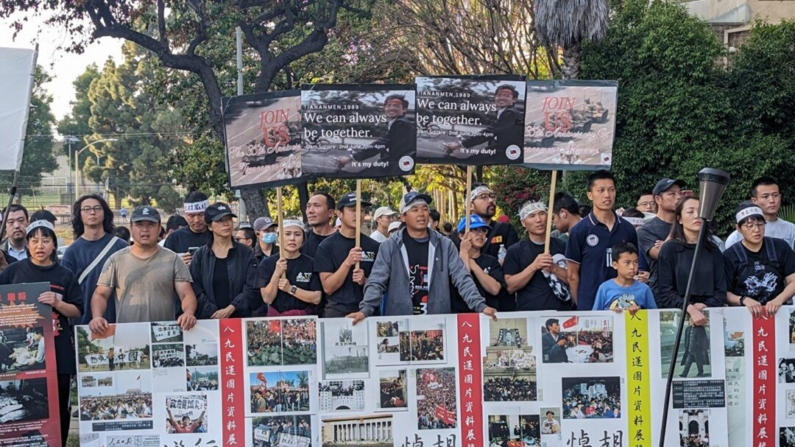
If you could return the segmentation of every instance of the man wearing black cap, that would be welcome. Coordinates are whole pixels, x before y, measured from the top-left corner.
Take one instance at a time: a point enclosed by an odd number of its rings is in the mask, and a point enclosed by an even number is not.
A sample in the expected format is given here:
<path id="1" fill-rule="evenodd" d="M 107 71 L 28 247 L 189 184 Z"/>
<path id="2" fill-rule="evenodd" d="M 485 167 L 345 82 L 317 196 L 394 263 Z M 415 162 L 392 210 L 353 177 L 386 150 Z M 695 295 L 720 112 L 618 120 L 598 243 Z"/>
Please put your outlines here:
<path id="1" fill-rule="evenodd" d="M 106 262 L 100 275 L 97 287 L 91 300 L 91 312 L 93 317 L 89 324 L 92 331 L 96 333 L 103 333 L 108 327 L 108 323 L 103 316 L 108 304 L 108 300 L 114 291 L 116 298 L 116 323 L 164 321 L 177 320 L 184 331 L 192 328 L 196 321 L 197 300 L 191 285 L 192 278 L 186 265 L 175 252 L 161 248 L 157 243 L 161 221 L 160 216 L 155 208 L 148 206 L 138 206 L 131 216 L 131 232 L 134 244 L 113 254 Z M 177 299 L 181 304 L 181 315 L 177 318 L 175 304 Z"/>
<path id="2" fill-rule="evenodd" d="M 459 293 L 470 309 L 496 318 L 496 309 L 487 306 L 485 299 L 479 292 L 452 241 L 427 228 L 430 220 L 429 205 L 432 199 L 428 195 L 411 192 L 404 196 L 400 208 L 406 227 L 398 231 L 397 235 L 383 242 L 365 290 L 365 296 L 359 307 L 359 311 L 350 313 L 349 317 L 353 319 L 355 324 L 383 309 L 384 316 L 403 315 L 444 314 L 451 312 L 451 286 L 455 286 Z"/>
<path id="3" fill-rule="evenodd" d="M 676 208 L 682 197 L 682 190 L 685 186 L 684 181 L 664 178 L 657 183 L 652 192 L 657 208 L 657 215 L 638 229 L 637 233 L 639 245 L 649 264 L 650 274 L 649 285 L 654 293 L 657 294 L 657 260 L 661 246 L 668 239 L 671 227 L 675 219 Z"/>
<path id="4" fill-rule="evenodd" d="M 327 238 L 316 248 L 314 270 L 318 273 L 327 299 L 323 314 L 327 318 L 336 318 L 343 317 L 358 310 L 363 296 L 364 285 L 371 272 L 380 244 L 364 234 L 360 235 L 360 247 L 355 248 L 356 220 L 356 208 L 357 198 L 355 193 L 348 193 L 337 202 L 337 215 L 341 222 L 340 230 Z M 361 201 L 360 222 L 363 222 L 365 207 L 370 206 L 369 202 Z M 359 268 L 355 267 L 359 262 Z"/>
<path id="5" fill-rule="evenodd" d="M 180 255 L 184 262 L 188 265 L 190 265 L 193 253 L 200 247 L 206 245 L 210 239 L 210 234 L 207 228 L 204 215 L 206 209 L 209 205 L 208 195 L 198 191 L 193 191 L 186 196 L 185 201 L 183 205 L 185 218 L 188 223 L 188 227 L 176 231 L 167 238 L 164 247 Z"/>

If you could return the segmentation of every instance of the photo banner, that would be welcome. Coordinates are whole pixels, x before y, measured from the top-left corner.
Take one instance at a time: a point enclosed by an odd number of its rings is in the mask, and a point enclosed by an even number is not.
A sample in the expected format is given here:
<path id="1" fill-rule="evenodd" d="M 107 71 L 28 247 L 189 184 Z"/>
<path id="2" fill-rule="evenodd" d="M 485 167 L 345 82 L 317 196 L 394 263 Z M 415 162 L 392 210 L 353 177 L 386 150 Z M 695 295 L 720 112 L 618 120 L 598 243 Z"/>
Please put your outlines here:
<path id="1" fill-rule="evenodd" d="M 496 321 L 479 314 L 375 317 L 353 326 L 350 319 L 317 319 L 311 316 L 200 321 L 196 328 L 161 343 L 149 323 L 119 324 L 101 336 L 92 335 L 86 326 L 77 327 L 78 385 L 81 445 L 96 447 L 114 445 L 219 447 L 223 445 L 330 447 L 349 445 L 377 447 L 568 446 L 652 447 L 659 445 L 666 378 L 671 362 L 676 362 L 665 444 L 706 447 L 795 447 L 795 307 L 782 307 L 774 317 L 756 319 L 744 308 L 708 309 L 706 326 L 687 324 L 678 357 L 672 356 L 680 310 L 641 311 L 634 315 L 609 312 L 505 312 Z M 141 353 L 140 362 L 110 363 L 119 351 Z M 86 356 L 104 354 L 110 361 L 100 365 L 89 365 Z"/>
<path id="2" fill-rule="evenodd" d="M 525 122 L 524 151 L 523 165 L 544 170 L 586 170 L 609 169 L 613 160 L 612 148 L 615 137 L 618 83 L 614 81 L 528 81 Z"/>
<path id="3" fill-rule="evenodd" d="M 56 359 L 54 340 L 53 310 L 50 306 L 37 302 L 40 294 L 51 290 L 48 282 L 0 286 L 0 444 L 20 447 L 61 446 Z"/>
<path id="4" fill-rule="evenodd" d="M 327 85 L 317 84 L 304 86 L 301 95 L 302 103 L 303 141 L 302 172 L 307 175 L 329 178 L 374 178 L 413 174 L 416 148 L 415 85 Z"/>
<path id="5" fill-rule="evenodd" d="M 227 169 L 232 189 L 266 186 L 278 186 L 298 183 L 301 179 L 301 139 L 300 92 L 298 90 L 223 98 Z"/>
<path id="6" fill-rule="evenodd" d="M 486 165 L 498 165 L 522 163 L 522 146 L 524 130 L 524 114 L 526 83 L 524 76 L 508 75 L 490 75 L 484 76 L 440 77 L 419 77 L 415 79 L 417 86 L 417 162 L 433 164 Z"/>

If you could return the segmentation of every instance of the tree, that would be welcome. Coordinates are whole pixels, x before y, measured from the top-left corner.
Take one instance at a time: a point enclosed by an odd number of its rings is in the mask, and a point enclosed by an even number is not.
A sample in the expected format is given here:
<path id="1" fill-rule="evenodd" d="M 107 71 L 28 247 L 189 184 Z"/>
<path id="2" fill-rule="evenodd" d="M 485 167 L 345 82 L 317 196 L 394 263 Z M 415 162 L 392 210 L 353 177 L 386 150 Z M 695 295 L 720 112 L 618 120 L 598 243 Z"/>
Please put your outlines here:
<path id="1" fill-rule="evenodd" d="M 85 141 L 85 137 L 89 136 L 93 132 L 88 124 L 89 119 L 91 115 L 91 103 L 88 96 L 89 89 L 93 80 L 99 77 L 99 70 L 96 65 L 92 64 L 72 83 L 75 88 L 76 99 L 70 103 L 71 107 L 71 113 L 58 122 L 57 127 L 58 133 L 64 136 L 72 136 L 79 140 L 84 141 L 83 144 L 87 144 L 91 141 Z M 63 145 L 64 155 L 70 156 L 68 142 Z M 70 169 L 74 169 L 74 164 L 71 164 Z M 76 147 L 72 149 L 79 150 L 80 146 Z M 72 145 L 79 145 L 79 142 Z M 71 159 L 69 163 L 74 163 Z"/>
<path id="2" fill-rule="evenodd" d="M 41 86 L 53 79 L 39 66 L 37 66 L 34 77 L 34 83 L 32 92 L 22 161 L 17 182 L 20 194 L 31 193 L 32 189 L 41 185 L 41 176 L 45 173 L 51 173 L 58 167 L 53 148 L 53 128 L 55 119 L 51 111 L 52 98 Z M 0 177 L 0 185 L 6 189 L 11 186 L 14 174 L 10 172 L 1 172 Z"/>
<path id="3" fill-rule="evenodd" d="M 598 41 L 604 38 L 607 31 L 610 8 L 607 0 L 536 0 L 537 11 L 535 23 L 540 42 L 556 53 L 555 48 L 560 47 L 564 50 L 562 56 L 563 64 L 561 68 L 564 79 L 577 79 L 579 75 L 580 65 L 582 58 L 582 43 L 586 41 Z M 557 58 L 552 58 L 554 64 Z"/>

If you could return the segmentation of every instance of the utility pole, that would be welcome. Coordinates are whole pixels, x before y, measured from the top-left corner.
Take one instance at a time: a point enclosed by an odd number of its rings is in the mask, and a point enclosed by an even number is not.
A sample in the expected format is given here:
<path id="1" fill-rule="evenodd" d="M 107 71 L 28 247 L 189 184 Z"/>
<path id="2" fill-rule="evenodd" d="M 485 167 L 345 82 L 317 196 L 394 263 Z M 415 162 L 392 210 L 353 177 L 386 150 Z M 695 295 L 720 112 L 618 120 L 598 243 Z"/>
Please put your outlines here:
<path id="1" fill-rule="evenodd" d="M 242 48 L 242 31 L 240 27 L 236 27 L 236 51 L 237 73 L 237 93 L 239 97 L 244 94 L 243 75 Z M 235 196 L 237 197 L 239 206 L 239 220 L 243 221 L 247 221 L 249 220 L 247 216 L 245 202 L 242 197 L 240 190 L 235 190 Z"/>

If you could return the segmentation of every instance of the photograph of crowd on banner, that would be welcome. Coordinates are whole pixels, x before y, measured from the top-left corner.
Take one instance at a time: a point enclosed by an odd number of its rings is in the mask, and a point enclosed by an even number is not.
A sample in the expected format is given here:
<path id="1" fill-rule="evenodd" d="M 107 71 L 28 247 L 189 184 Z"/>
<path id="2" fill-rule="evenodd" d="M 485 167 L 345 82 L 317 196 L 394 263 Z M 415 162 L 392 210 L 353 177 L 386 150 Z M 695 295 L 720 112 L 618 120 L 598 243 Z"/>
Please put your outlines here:
<path id="1" fill-rule="evenodd" d="M 413 85 L 317 85 L 305 86 L 301 93 L 302 101 L 303 144 L 302 169 L 304 175 L 322 176 L 328 178 L 370 178 L 413 174 L 416 147 L 415 93 Z"/>
<path id="2" fill-rule="evenodd" d="M 483 165 L 496 165 L 521 163 L 524 129 L 524 114 L 526 83 L 523 76 L 506 75 L 500 76 L 417 77 L 417 163 Z"/>
<path id="3" fill-rule="evenodd" d="M 58 393 L 58 381 L 54 340 L 53 311 L 51 307 L 38 301 L 39 294 L 50 291 L 50 283 L 31 283 L 0 286 L 0 441 L 4 445 L 17 445 L 21 446 L 36 445 L 55 447 L 61 445 Z"/>
<path id="4" fill-rule="evenodd" d="M 617 97 L 618 85 L 616 81 L 528 81 L 525 122 L 524 149 L 524 164 L 539 169 L 587 170 L 608 169 L 612 163 L 612 148 L 615 136 Z"/>
<path id="5" fill-rule="evenodd" d="M 298 91 L 279 92 L 223 98 L 224 109 L 223 113 L 225 126 L 227 166 L 231 189 L 267 185 L 293 184 L 301 178 L 301 132 L 300 95 Z"/>

